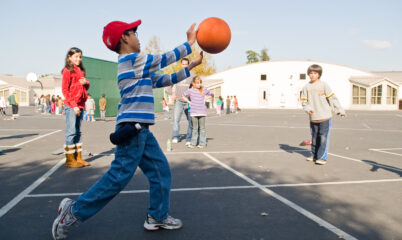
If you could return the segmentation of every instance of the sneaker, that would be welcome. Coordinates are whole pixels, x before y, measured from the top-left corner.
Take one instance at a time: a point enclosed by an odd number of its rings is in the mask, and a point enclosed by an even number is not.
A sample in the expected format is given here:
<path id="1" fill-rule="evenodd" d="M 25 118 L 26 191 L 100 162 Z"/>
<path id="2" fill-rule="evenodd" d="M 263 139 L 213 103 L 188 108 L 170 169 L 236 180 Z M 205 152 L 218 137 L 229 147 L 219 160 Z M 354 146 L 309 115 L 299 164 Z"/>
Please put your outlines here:
<path id="1" fill-rule="evenodd" d="M 314 159 L 314 157 L 308 157 L 307 156 L 306 161 L 313 161 Z"/>
<path id="2" fill-rule="evenodd" d="M 186 141 L 185 146 L 187 146 L 191 145 L 191 142 L 187 142 Z"/>
<path id="3" fill-rule="evenodd" d="M 326 164 L 326 160 L 319 159 L 315 161 L 316 164 L 321 165 L 325 165 Z"/>
<path id="4" fill-rule="evenodd" d="M 201 149 L 206 147 L 206 145 L 198 145 L 197 147 Z"/>
<path id="5" fill-rule="evenodd" d="M 57 240 L 62 239 L 66 239 L 69 228 L 77 222 L 77 220 L 71 212 L 71 207 L 74 202 L 74 201 L 68 198 L 64 198 L 61 202 L 58 208 L 58 217 L 54 220 L 52 228 L 52 234 L 54 239 Z"/>
<path id="6" fill-rule="evenodd" d="M 178 139 L 174 138 L 172 141 L 172 143 L 178 143 Z"/>
<path id="7" fill-rule="evenodd" d="M 162 221 L 158 221 L 148 214 L 147 215 L 146 219 L 144 223 L 144 228 L 149 231 L 157 230 L 160 228 L 162 228 L 170 230 L 178 229 L 182 227 L 183 225 L 182 221 L 180 219 L 176 219 L 168 215 L 168 217 Z"/>
<path id="8" fill-rule="evenodd" d="M 195 148 L 195 146 L 191 144 L 187 145 L 188 148 Z"/>

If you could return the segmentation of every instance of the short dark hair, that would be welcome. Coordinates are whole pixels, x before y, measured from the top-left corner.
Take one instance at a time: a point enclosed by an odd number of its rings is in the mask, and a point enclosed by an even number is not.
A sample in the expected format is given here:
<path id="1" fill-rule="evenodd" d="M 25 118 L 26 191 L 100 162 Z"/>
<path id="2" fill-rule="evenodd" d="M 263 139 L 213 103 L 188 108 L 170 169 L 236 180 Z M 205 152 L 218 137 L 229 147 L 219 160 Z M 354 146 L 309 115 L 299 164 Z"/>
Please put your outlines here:
<path id="1" fill-rule="evenodd" d="M 187 58 L 182 58 L 181 60 L 181 64 L 183 61 L 187 61 L 188 65 L 190 62 L 191 61 Z"/>
<path id="2" fill-rule="evenodd" d="M 312 72 L 317 72 L 319 75 L 319 79 L 322 75 L 322 71 L 323 71 L 321 66 L 316 64 L 314 64 L 310 66 L 309 67 L 307 71 L 307 74 L 310 74 Z"/>
<path id="3" fill-rule="evenodd" d="M 125 35 L 129 35 L 129 32 L 132 31 L 135 33 L 137 31 L 137 27 L 135 27 L 130 29 L 129 29 L 124 32 L 123 34 Z M 114 51 L 117 53 L 120 53 L 121 47 L 121 43 L 119 39 L 119 42 L 118 42 Z"/>

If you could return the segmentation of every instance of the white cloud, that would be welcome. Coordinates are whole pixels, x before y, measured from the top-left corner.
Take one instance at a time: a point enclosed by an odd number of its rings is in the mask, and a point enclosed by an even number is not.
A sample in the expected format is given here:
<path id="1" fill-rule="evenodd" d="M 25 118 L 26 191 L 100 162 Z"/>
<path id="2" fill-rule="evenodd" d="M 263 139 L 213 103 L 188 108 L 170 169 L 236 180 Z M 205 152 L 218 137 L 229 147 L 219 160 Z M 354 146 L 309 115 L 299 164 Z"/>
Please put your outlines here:
<path id="1" fill-rule="evenodd" d="M 392 46 L 391 42 L 383 40 L 362 40 L 363 44 L 371 48 L 378 49 L 388 49 L 392 48 Z"/>

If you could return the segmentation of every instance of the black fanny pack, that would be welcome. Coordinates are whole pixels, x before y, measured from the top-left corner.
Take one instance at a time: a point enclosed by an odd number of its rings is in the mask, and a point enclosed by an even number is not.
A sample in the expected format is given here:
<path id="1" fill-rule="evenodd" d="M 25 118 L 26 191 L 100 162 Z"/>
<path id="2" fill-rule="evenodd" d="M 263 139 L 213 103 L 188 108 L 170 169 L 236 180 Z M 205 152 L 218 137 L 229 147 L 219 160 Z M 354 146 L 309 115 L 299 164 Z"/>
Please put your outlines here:
<path id="1" fill-rule="evenodd" d="M 142 125 L 139 123 L 130 122 L 126 122 L 124 123 L 120 123 L 119 126 L 118 130 L 113 133 L 110 134 L 110 141 L 115 145 L 119 145 L 123 144 L 127 142 L 141 130 L 147 126 Z"/>

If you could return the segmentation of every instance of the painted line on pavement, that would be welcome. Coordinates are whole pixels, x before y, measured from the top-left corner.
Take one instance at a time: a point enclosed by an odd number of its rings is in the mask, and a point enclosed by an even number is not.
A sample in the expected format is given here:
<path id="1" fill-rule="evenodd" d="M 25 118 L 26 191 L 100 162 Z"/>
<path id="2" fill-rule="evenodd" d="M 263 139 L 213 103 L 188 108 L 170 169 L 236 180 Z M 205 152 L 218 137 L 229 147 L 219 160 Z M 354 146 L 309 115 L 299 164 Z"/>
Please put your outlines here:
<path id="1" fill-rule="evenodd" d="M 269 188 L 292 187 L 320 186 L 331 185 L 336 185 L 359 184 L 377 183 L 392 182 L 398 182 L 402 181 L 399 177 L 398 179 L 390 179 L 368 180 L 344 181 L 333 182 L 305 183 L 286 184 L 282 184 L 262 185 L 264 187 Z M 253 189 L 259 187 L 252 185 L 248 185 L 244 186 L 233 186 L 211 187 L 185 188 L 181 188 L 171 189 L 172 192 L 197 191 L 220 190 L 231 190 L 236 189 L 234 190 L 245 189 Z M 83 193 L 46 193 L 44 194 L 29 194 L 24 197 L 28 197 L 33 198 L 48 197 L 53 197 L 74 196 L 78 196 Z M 150 193 L 149 190 L 126 190 L 119 193 L 126 194 Z"/>
<path id="2" fill-rule="evenodd" d="M 18 147 L 30 142 L 32 142 L 42 138 L 53 134 L 61 131 L 63 130 L 58 130 L 54 131 L 50 133 L 42 135 L 30 140 L 14 145 L 13 147 Z"/>
<path id="3" fill-rule="evenodd" d="M 393 155 L 402 156 L 402 154 L 395 153 L 387 151 L 376 149 L 368 149 L 372 151 L 384 153 Z"/>
<path id="4" fill-rule="evenodd" d="M 208 124 L 211 125 L 228 126 L 247 127 L 253 127 L 272 128 L 277 128 L 296 129 L 309 129 L 309 127 L 289 126 L 277 125 L 279 126 L 271 125 L 260 125 L 240 124 Z M 402 133 L 402 130 L 396 130 L 382 129 L 378 129 L 368 128 L 370 129 L 364 128 L 365 129 L 359 128 L 331 128 L 331 130 L 341 130 L 364 131 L 374 131 L 389 132 L 393 132 Z"/>
<path id="5" fill-rule="evenodd" d="M 58 163 L 49 170 L 34 182 L 19 194 L 15 197 L 8 203 L 0 209 L 0 218 L 3 216 L 15 206 L 24 198 L 40 185 L 42 183 L 59 168 L 64 164 L 65 160 L 66 159 L 61 159 Z"/>
<path id="6" fill-rule="evenodd" d="M 253 151 L 215 151 L 207 152 L 205 153 L 218 154 L 223 154 L 242 153 L 289 153 L 290 151 L 293 152 L 311 152 L 311 150 L 291 149 L 287 149 L 289 150 L 265 150 L 257 151 L 259 150 Z M 202 154 L 206 152 L 181 152 L 165 151 L 164 154 L 168 155 L 172 155 L 189 154 Z M 113 153 L 109 153 L 111 154 L 93 154 L 93 156 L 111 156 L 115 154 Z"/>
<path id="7" fill-rule="evenodd" d="M 389 166 L 376 163 L 365 162 L 365 161 L 348 157 L 335 154 L 331 153 L 328 153 L 328 155 L 330 155 L 352 161 L 363 163 L 370 165 L 375 166 L 382 168 L 391 170 L 393 171 L 402 172 L 402 169 L 391 167 Z"/>
<path id="8" fill-rule="evenodd" d="M 312 213 L 285 198 L 260 184 L 241 173 L 235 170 L 229 166 L 220 161 L 214 157 L 207 153 L 203 154 L 210 159 L 223 167 L 252 185 L 257 187 L 262 191 L 278 200 L 284 204 L 290 207 L 318 224 L 323 227 L 334 233 L 338 236 L 342 236 L 345 240 L 356 240 L 358 239 L 338 228 L 321 218 L 320 218 Z"/>

